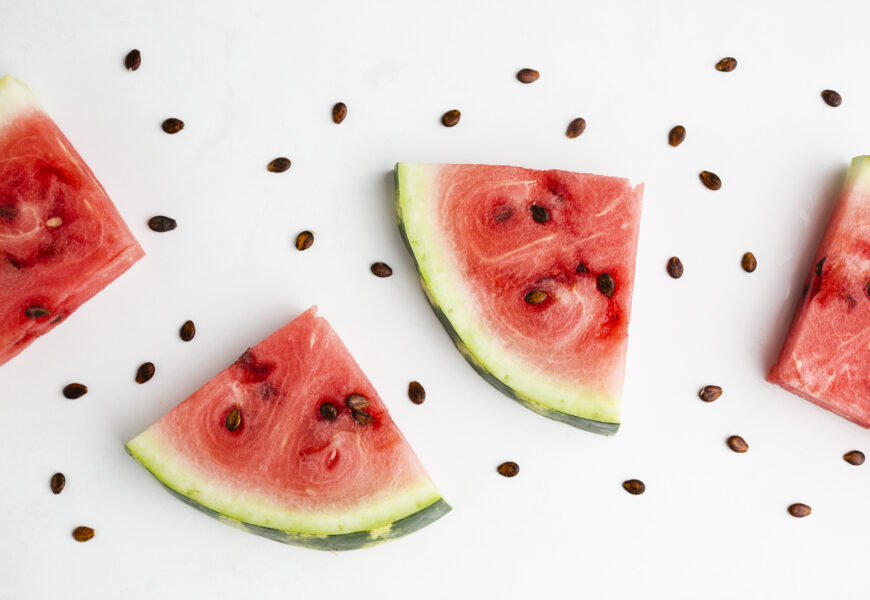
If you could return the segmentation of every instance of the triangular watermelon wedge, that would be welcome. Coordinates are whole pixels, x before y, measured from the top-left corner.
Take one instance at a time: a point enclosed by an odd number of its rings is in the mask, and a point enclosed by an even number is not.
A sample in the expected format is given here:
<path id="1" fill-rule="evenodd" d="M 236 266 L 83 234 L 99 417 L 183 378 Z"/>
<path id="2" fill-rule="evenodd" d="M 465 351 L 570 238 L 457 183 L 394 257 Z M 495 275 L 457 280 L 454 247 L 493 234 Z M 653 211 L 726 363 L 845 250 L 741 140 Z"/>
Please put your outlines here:
<path id="1" fill-rule="evenodd" d="M 434 521 L 450 510 L 392 419 L 379 396 L 330 325 L 310 309 L 246 352 L 236 361 L 127 445 L 129 452 L 178 497 L 218 519 L 278 541 L 325 550 L 347 550 L 371 545 L 408 534 Z"/>
<path id="2" fill-rule="evenodd" d="M 634 187 L 625 179 L 553 170 L 541 171 L 505 166 L 400 164 L 396 165 L 396 204 L 400 230 L 416 263 L 428 300 L 463 356 L 488 382 L 537 413 L 598 433 L 613 434 L 618 429 L 643 186 Z"/>

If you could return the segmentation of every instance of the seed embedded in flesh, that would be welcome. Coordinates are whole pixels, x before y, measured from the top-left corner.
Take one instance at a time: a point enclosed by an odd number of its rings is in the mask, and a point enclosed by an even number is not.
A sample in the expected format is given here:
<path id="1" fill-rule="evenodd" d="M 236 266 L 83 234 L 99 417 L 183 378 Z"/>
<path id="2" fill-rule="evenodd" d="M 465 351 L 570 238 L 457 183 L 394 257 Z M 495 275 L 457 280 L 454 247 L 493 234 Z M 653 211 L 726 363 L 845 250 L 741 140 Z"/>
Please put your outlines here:
<path id="1" fill-rule="evenodd" d="M 615 291 L 615 281 L 612 275 L 608 273 L 602 273 L 598 278 L 597 282 L 599 291 L 607 297 L 611 298 Z"/>
<path id="2" fill-rule="evenodd" d="M 347 115 L 347 108 L 346 104 L 342 102 L 338 102 L 333 106 L 332 111 L 332 119 L 335 124 L 339 124 L 343 122 Z"/>
<path id="3" fill-rule="evenodd" d="M 361 410 L 367 408 L 370 404 L 370 400 L 364 396 L 360 394 L 349 394 L 345 400 L 345 404 L 349 409 L 354 410 Z"/>
<path id="4" fill-rule="evenodd" d="M 353 410 L 352 415 L 353 419 L 360 425 L 366 425 L 372 422 L 373 418 L 367 411 L 363 410 Z"/>
<path id="5" fill-rule="evenodd" d="M 279 157 L 272 160 L 267 166 L 267 171 L 274 173 L 282 173 L 286 171 L 291 167 L 291 162 L 289 158 L 283 157 Z"/>
<path id="6" fill-rule="evenodd" d="M 66 481 L 63 473 L 58 472 L 53 475 L 50 480 L 50 487 L 52 492 L 56 495 L 61 493 L 65 486 Z"/>
<path id="7" fill-rule="evenodd" d="M 567 127 L 565 135 L 569 138 L 573 139 L 578 137 L 584 133 L 586 127 L 586 123 L 585 119 L 579 117 L 572 120 Z"/>
<path id="8" fill-rule="evenodd" d="M 541 290 L 531 290 L 525 297 L 525 302 L 532 305 L 536 305 L 541 303 L 548 298 L 548 294 Z"/>
<path id="9" fill-rule="evenodd" d="M 176 229 L 177 225 L 177 221 L 175 219 L 161 215 L 152 217 L 148 222 L 148 225 L 151 230 L 157 232 L 167 232 Z"/>
<path id="10" fill-rule="evenodd" d="M 228 431 L 233 431 L 239 428 L 242 422 L 242 417 L 241 412 L 238 407 L 234 407 L 231 411 L 227 416 L 225 421 L 225 425 Z"/>
<path id="11" fill-rule="evenodd" d="M 746 252 L 743 256 L 741 260 L 741 265 L 744 271 L 751 273 L 755 271 L 757 267 L 757 261 L 754 255 L 750 252 Z"/>
<path id="12" fill-rule="evenodd" d="M 422 404 L 425 400 L 426 394 L 425 390 L 419 382 L 415 381 L 410 381 L 408 389 L 408 394 L 409 398 L 414 404 L 418 405 Z"/>
<path id="13" fill-rule="evenodd" d="M 446 127 L 453 127 L 459 123 L 461 116 L 460 110 L 454 109 L 446 112 L 442 115 L 441 119 L 441 123 Z"/>
<path id="14" fill-rule="evenodd" d="M 677 257 L 675 256 L 670 258 L 667 264 L 667 271 L 670 276 L 675 279 L 679 279 L 683 275 L 684 271 L 684 267 L 682 261 Z"/>
<path id="15" fill-rule="evenodd" d="M 141 52 L 137 49 L 133 49 L 126 55 L 124 63 L 125 67 L 128 71 L 136 71 L 140 67 L 141 63 Z"/>
<path id="16" fill-rule="evenodd" d="M 313 245 L 314 241 L 314 234 L 310 231 L 306 230 L 298 234 L 296 239 L 295 246 L 298 251 L 303 251 L 309 249 Z"/>
<path id="17" fill-rule="evenodd" d="M 677 125 L 670 130 L 668 137 L 668 142 L 672 147 L 676 147 L 680 145 L 685 139 L 686 135 L 686 131 L 685 127 L 681 125 Z"/>
<path id="18" fill-rule="evenodd" d="M 181 327 L 179 331 L 179 335 L 182 340 L 186 342 L 190 341 L 194 338 L 196 331 L 194 323 L 192 320 L 187 320 Z"/>
<path id="19" fill-rule="evenodd" d="M 707 385 L 699 390 L 698 395 L 701 400 L 705 402 L 712 402 L 718 399 L 722 395 L 723 391 L 720 386 L 712 385 Z"/>
<path id="20" fill-rule="evenodd" d="M 726 442 L 729 448 L 736 453 L 745 453 L 748 449 L 748 445 L 744 439 L 740 436 L 736 435 L 733 435 L 728 438 Z"/>
<path id="21" fill-rule="evenodd" d="M 162 126 L 163 131 L 169 134 L 175 134 L 179 132 L 183 129 L 185 125 L 183 121 L 177 118 L 169 118 L 163 121 Z"/>
<path id="22" fill-rule="evenodd" d="M 814 269 L 815 273 L 817 276 L 821 276 L 823 271 L 823 266 L 825 262 L 826 258 L 827 257 L 823 257 L 823 258 L 819 260 Z"/>
<path id="23" fill-rule="evenodd" d="M 637 479 L 631 479 L 623 482 L 622 487 L 629 493 L 633 495 L 639 495 L 645 493 L 645 484 L 641 481 Z"/>
<path id="24" fill-rule="evenodd" d="M 589 273 L 589 270 L 585 263 L 581 262 L 582 263 L 579 263 L 575 270 L 575 273 Z"/>
<path id="25" fill-rule="evenodd" d="M 707 171 L 702 171 L 699 175 L 700 180 L 704 186 L 713 191 L 716 191 L 720 189 L 722 185 L 721 179 L 714 173 Z"/>
<path id="26" fill-rule="evenodd" d="M 530 68 L 523 68 L 518 72 L 516 76 L 519 81 L 525 84 L 529 84 L 534 82 L 538 80 L 540 75 L 538 71 Z"/>
<path id="27" fill-rule="evenodd" d="M 842 99 L 841 95 L 837 92 L 833 90 L 825 90 L 820 93 L 825 103 L 832 107 L 838 107 L 842 103 Z"/>
<path id="28" fill-rule="evenodd" d="M 851 465 L 858 466 L 862 465 L 865 461 L 865 457 L 864 453 L 858 450 L 853 450 L 846 453 L 843 457 L 844 460 Z"/>
<path id="29" fill-rule="evenodd" d="M 135 381 L 140 384 L 142 384 L 150 380 L 154 376 L 155 372 L 155 365 L 151 362 L 145 362 L 139 366 L 135 377 Z"/>
<path id="30" fill-rule="evenodd" d="M 46 222 L 46 226 L 49 227 L 54 228 L 59 227 L 62 223 L 62 219 L 59 217 L 51 217 L 53 218 L 49 218 Z"/>
<path id="31" fill-rule="evenodd" d="M 533 220 L 538 223 L 544 223 L 548 222 L 550 217 L 548 209 L 542 206 L 534 204 L 530 208 L 530 210 Z"/>
<path id="32" fill-rule="evenodd" d="M 62 392 L 64 397 L 68 399 L 77 399 L 81 397 L 87 393 L 89 389 L 85 385 L 78 383 L 70 383 L 64 387 Z"/>
<path id="33" fill-rule="evenodd" d="M 320 407 L 320 415 L 325 419 L 331 421 L 335 420 L 338 416 L 338 412 L 336 408 L 332 403 L 328 402 L 324 402 Z"/>
<path id="34" fill-rule="evenodd" d="M 734 70 L 737 66 L 737 60 L 732 57 L 725 57 L 716 63 L 715 67 L 717 71 L 724 72 L 730 72 Z"/>
<path id="35" fill-rule="evenodd" d="M 95 533 L 94 529 L 89 527 L 83 526 L 79 526 L 74 529 L 72 533 L 72 537 L 78 542 L 86 542 L 90 540 L 94 537 Z"/>
<path id="36" fill-rule="evenodd" d="M 803 503 L 794 503 L 788 507 L 788 511 L 793 517 L 798 518 L 802 518 L 810 515 L 812 511 L 811 507 Z"/>
<path id="37" fill-rule="evenodd" d="M 507 461 L 500 464 L 497 468 L 497 472 L 501 475 L 508 478 L 516 476 L 519 472 L 519 467 L 517 463 L 512 461 Z"/>
<path id="38" fill-rule="evenodd" d="M 374 262 L 370 268 L 372 273 L 378 277 L 385 278 L 391 276 L 393 272 L 391 268 L 386 263 L 382 262 Z"/>
<path id="39" fill-rule="evenodd" d="M 25 314 L 28 318 L 32 319 L 43 318 L 51 315 L 51 311 L 43 307 L 34 305 L 35 306 L 30 306 L 25 309 Z"/>

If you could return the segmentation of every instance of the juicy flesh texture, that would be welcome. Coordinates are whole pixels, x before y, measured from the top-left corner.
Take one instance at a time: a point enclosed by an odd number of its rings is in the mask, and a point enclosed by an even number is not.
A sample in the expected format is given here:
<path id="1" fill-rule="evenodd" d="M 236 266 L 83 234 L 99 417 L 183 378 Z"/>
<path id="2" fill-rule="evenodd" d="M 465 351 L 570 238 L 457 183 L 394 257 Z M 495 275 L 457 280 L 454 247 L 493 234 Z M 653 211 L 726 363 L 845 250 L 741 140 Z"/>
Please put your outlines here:
<path id="1" fill-rule="evenodd" d="M 145 255 L 94 175 L 56 125 L 41 108 L 27 88 L 7 76 L 0 83 L 0 325 L 0 365 L 15 356 L 34 340 L 51 329 Z M 50 315 L 29 318 L 24 310 L 33 306 L 45 307 Z"/>
<path id="2" fill-rule="evenodd" d="M 206 481 L 215 483 L 225 497 L 244 499 L 276 512 L 303 513 L 338 513 L 400 495 L 430 478 L 391 418 L 385 406 L 336 333 L 313 307 L 242 355 L 239 359 L 143 433 L 164 447 L 175 471 L 188 473 L 189 482 Z M 364 395 L 371 402 L 366 411 L 374 418 L 366 425 L 357 424 L 343 400 L 352 393 Z M 330 401 L 338 411 L 338 418 L 330 421 L 321 416 L 320 405 Z M 231 432 L 225 425 L 227 417 L 237 407 L 241 413 L 241 425 Z"/>
<path id="3" fill-rule="evenodd" d="M 870 157 L 859 157 L 854 159 L 841 196 L 835 208 L 814 260 L 786 340 L 778 360 L 768 375 L 768 380 L 866 428 L 870 428 L 870 297 L 867 292 L 870 281 Z"/>

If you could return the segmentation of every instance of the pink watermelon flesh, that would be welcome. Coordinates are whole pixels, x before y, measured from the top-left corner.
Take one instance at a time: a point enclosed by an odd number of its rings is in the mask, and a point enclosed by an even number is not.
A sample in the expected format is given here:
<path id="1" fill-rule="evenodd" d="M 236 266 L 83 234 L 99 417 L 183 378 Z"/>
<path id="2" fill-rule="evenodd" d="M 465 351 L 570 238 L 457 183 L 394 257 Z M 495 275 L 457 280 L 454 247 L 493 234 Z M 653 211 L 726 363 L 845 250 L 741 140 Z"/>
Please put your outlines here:
<path id="1" fill-rule="evenodd" d="M 400 163 L 396 168 L 399 223 L 419 270 L 427 295 L 465 356 L 490 382 L 539 413 L 598 432 L 611 433 L 618 428 L 643 186 L 632 187 L 626 179 L 553 170 L 541 171 L 505 166 L 469 165 L 421 165 Z M 533 305 L 525 299 L 531 290 L 547 293 L 545 301 Z M 611 297 L 602 292 L 601 278 L 611 276 L 614 286 Z M 547 209 L 544 223 L 540 209 Z"/>
<path id="2" fill-rule="evenodd" d="M 870 428 L 870 346 L 867 341 L 870 328 L 870 299 L 868 295 L 870 280 L 870 155 L 853 159 L 841 196 L 835 208 L 815 257 L 787 337 L 778 360 L 769 373 L 767 380 L 866 428 Z"/>
<path id="3" fill-rule="evenodd" d="M 46 333 L 145 255 L 104 190 L 77 152 L 23 84 L 7 76 L 0 81 L 0 365 L 11 359 L 38 337 Z M 34 316 L 28 316 L 27 308 L 44 308 Z"/>
<path id="4" fill-rule="evenodd" d="M 212 515 L 281 541 L 330 549 L 348 549 L 404 535 L 436 519 L 449 510 L 389 414 L 379 396 L 330 325 L 312 308 L 246 352 L 235 362 L 127 445 L 132 454 L 169 488 Z M 360 394 L 369 399 L 370 424 L 360 425 L 344 403 L 349 394 Z M 338 410 L 337 420 L 322 417 L 320 406 L 328 401 Z M 235 408 L 241 413 L 241 426 L 228 430 L 227 417 Z"/>

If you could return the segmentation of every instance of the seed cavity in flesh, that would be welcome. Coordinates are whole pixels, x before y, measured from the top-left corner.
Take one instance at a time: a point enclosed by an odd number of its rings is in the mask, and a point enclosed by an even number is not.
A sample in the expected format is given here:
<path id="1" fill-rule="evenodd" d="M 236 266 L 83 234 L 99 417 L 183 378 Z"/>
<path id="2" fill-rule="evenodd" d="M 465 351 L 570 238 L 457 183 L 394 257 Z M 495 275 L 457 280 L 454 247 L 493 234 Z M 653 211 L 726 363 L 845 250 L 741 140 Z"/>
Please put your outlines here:
<path id="1" fill-rule="evenodd" d="M 511 461 L 507 461 L 500 464 L 497 468 L 497 472 L 501 475 L 508 478 L 516 476 L 519 472 L 519 465 L 515 462 Z"/>
<path id="2" fill-rule="evenodd" d="M 332 111 L 332 119 L 335 124 L 339 124 L 343 122 L 347 115 L 347 108 L 346 104 L 342 102 L 338 102 L 333 106 Z"/>
<path id="3" fill-rule="evenodd" d="M 730 72 L 734 70 L 737 66 L 737 60 L 732 57 L 725 57 L 716 63 L 715 67 L 717 71 L 724 72 Z"/>
<path id="4" fill-rule="evenodd" d="M 41 306 L 34 305 L 28 307 L 24 310 L 26 316 L 31 319 L 35 319 L 47 317 L 51 315 L 51 311 Z"/>
<path id="5" fill-rule="evenodd" d="M 286 171 L 291 167 L 291 162 L 289 158 L 283 157 L 279 157 L 272 160 L 267 166 L 267 171 L 274 173 L 282 173 Z"/>
<path id="6" fill-rule="evenodd" d="M 391 268 L 386 263 L 382 262 L 374 262 L 370 268 L 372 273 L 376 276 L 382 278 L 390 277 L 393 272 Z"/>
<path id="7" fill-rule="evenodd" d="M 542 206 L 534 204 L 530 208 L 530 210 L 533 220 L 538 223 L 545 223 L 549 221 L 550 217 L 548 209 Z"/>
<path id="8" fill-rule="evenodd" d="M 744 439 L 740 436 L 736 435 L 733 435 L 728 438 L 726 442 L 729 448 L 736 453 L 745 453 L 748 449 L 748 445 Z"/>
<path id="9" fill-rule="evenodd" d="M 83 526 L 79 526 L 74 529 L 72 533 L 72 537 L 78 542 L 86 542 L 90 540 L 94 537 L 95 533 L 94 529 L 90 527 Z"/>
<path id="10" fill-rule="evenodd" d="M 53 475 L 50 480 L 50 487 L 52 492 L 56 495 L 61 493 L 65 486 L 66 481 L 65 477 L 63 473 L 58 472 Z"/>
<path id="11" fill-rule="evenodd" d="M 525 302 L 531 305 L 535 305 L 539 304 L 543 302 L 548 298 L 548 294 L 541 290 L 532 290 L 526 294 L 525 298 Z"/>
<path id="12" fill-rule="evenodd" d="M 334 421 L 338 416 L 338 411 L 332 403 L 328 402 L 324 402 L 320 407 L 320 415 L 325 419 L 330 421 Z"/>
<path id="13" fill-rule="evenodd" d="M 185 125 L 183 121 L 177 118 L 168 118 L 162 122 L 162 127 L 163 131 L 168 134 L 175 134 L 179 132 L 183 129 Z"/>
<path id="14" fill-rule="evenodd" d="M 852 465 L 857 466 L 862 465 L 865 461 L 865 457 L 864 453 L 858 450 L 853 450 L 846 453 L 843 457 L 844 461 Z"/>
<path id="15" fill-rule="evenodd" d="M 155 365 L 151 362 L 145 362 L 139 366 L 135 377 L 135 381 L 140 384 L 142 384 L 150 380 L 154 376 L 155 372 Z"/>
<path id="16" fill-rule="evenodd" d="M 364 396 L 360 394 L 349 394 L 345 400 L 345 404 L 349 409 L 354 410 L 361 410 L 367 408 L 370 404 L 370 400 Z"/>
<path id="17" fill-rule="evenodd" d="M 88 392 L 88 388 L 84 385 L 79 383 L 70 383 L 63 388 L 62 392 L 64 397 L 68 399 L 77 399 L 83 396 Z"/>
<path id="18" fill-rule="evenodd" d="M 723 391 L 720 386 L 712 385 L 707 385 L 699 390 L 698 395 L 701 400 L 705 402 L 712 402 L 718 399 L 722 395 Z"/>
<path id="19" fill-rule="evenodd" d="M 744 271 L 751 273 L 755 271 L 757 267 L 757 261 L 753 253 L 747 251 L 743 256 L 741 260 L 741 265 Z"/>
<path id="20" fill-rule="evenodd" d="M 823 99 L 826 104 L 832 107 L 838 107 L 842 103 L 842 99 L 841 95 L 837 91 L 827 89 L 822 91 L 821 95 Z"/>
<path id="21" fill-rule="evenodd" d="M 367 411 L 363 410 L 353 410 L 352 415 L 353 419 L 360 425 L 366 425 L 372 422 L 373 418 Z"/>
<path id="22" fill-rule="evenodd" d="M 11 220 L 15 218 L 18 214 L 18 210 L 15 206 L 11 205 L 0 205 L 0 219 L 5 220 Z"/>
<path id="23" fill-rule="evenodd" d="M 573 139 L 578 137 L 583 134 L 586 128 L 586 123 L 585 119 L 579 117 L 572 120 L 567 127 L 565 135 L 569 138 Z"/>
<path id="24" fill-rule="evenodd" d="M 639 495 L 645 493 L 645 484 L 641 481 L 637 479 L 631 479 L 623 482 L 622 485 L 625 490 L 629 493 L 633 495 Z"/>
<path id="25" fill-rule="evenodd" d="M 721 179 L 714 173 L 707 171 L 702 171 L 699 175 L 700 180 L 704 186 L 713 191 L 716 191 L 720 189 L 722 185 Z"/>
<path id="26" fill-rule="evenodd" d="M 296 239 L 295 246 L 298 251 L 303 251 L 309 249 L 313 245 L 314 241 L 314 234 L 310 231 L 306 230 L 298 234 Z"/>
<path id="27" fill-rule="evenodd" d="M 685 139 L 686 135 L 686 131 L 685 127 L 681 125 L 677 125 L 670 130 L 668 137 L 668 141 L 670 146 L 675 147 L 679 146 Z"/>
<path id="28" fill-rule="evenodd" d="M 148 222 L 148 225 L 150 229 L 156 232 L 167 232 L 176 229 L 177 225 L 177 221 L 175 219 L 161 215 L 152 217 Z"/>
<path id="29" fill-rule="evenodd" d="M 442 125 L 446 127 L 453 127 L 459 123 L 461 116 L 460 110 L 454 109 L 446 112 L 442 115 L 441 120 Z"/>
<path id="30" fill-rule="evenodd" d="M 226 417 L 225 422 L 226 429 L 230 431 L 234 431 L 240 427 L 242 422 L 242 416 L 241 412 L 238 407 L 234 407 Z"/>
<path id="31" fill-rule="evenodd" d="M 519 81 L 525 84 L 529 84 L 534 82 L 538 80 L 540 75 L 538 71 L 530 68 L 523 68 L 518 72 L 516 76 Z"/>
<path id="32" fill-rule="evenodd" d="M 794 503 L 788 507 L 788 511 L 793 517 L 798 518 L 802 518 L 810 515 L 812 511 L 811 507 L 803 503 Z"/>
<path id="33" fill-rule="evenodd" d="M 191 341 L 194 337 L 196 332 L 195 323 L 191 320 L 187 320 L 181 327 L 179 331 L 179 335 L 182 340 L 186 342 Z"/>
<path id="34" fill-rule="evenodd" d="M 128 71 L 136 71 L 140 67 L 141 63 L 141 52 L 137 49 L 133 49 L 126 55 L 124 63 L 125 67 Z"/>
<path id="35" fill-rule="evenodd" d="M 681 278 L 684 272 L 684 267 L 682 262 L 678 257 L 674 256 L 669 259 L 667 265 L 667 271 L 670 276 L 675 279 Z"/>
<path id="36" fill-rule="evenodd" d="M 425 401 L 426 395 L 425 389 L 423 387 L 419 382 L 415 381 L 410 381 L 408 389 L 408 397 L 414 404 L 419 405 Z"/>
<path id="37" fill-rule="evenodd" d="M 607 297 L 611 298 L 615 291 L 615 282 L 613 276 L 608 273 L 602 273 L 598 278 L 597 282 L 599 291 Z"/>
<path id="38" fill-rule="evenodd" d="M 60 226 L 62 223 L 62 219 L 59 217 L 51 217 L 53 218 L 49 218 L 46 222 L 46 226 L 51 228 L 55 228 Z"/>

